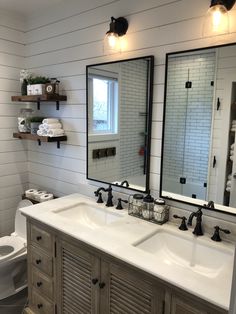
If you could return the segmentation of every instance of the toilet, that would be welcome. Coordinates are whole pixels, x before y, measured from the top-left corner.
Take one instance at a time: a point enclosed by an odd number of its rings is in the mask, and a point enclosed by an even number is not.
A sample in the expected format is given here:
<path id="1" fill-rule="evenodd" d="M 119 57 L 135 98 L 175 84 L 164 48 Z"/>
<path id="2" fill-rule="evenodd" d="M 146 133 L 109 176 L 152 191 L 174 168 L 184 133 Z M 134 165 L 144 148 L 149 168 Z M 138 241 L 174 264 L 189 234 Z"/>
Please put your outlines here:
<path id="1" fill-rule="evenodd" d="M 20 214 L 19 208 L 33 205 L 29 200 L 24 200 L 19 203 L 16 211 L 15 220 L 15 231 L 9 236 L 5 236 L 0 238 L 0 300 L 1 300 L 17 293 L 26 287 L 27 287 L 27 263 L 26 259 L 27 255 L 27 248 L 26 225 L 26 218 Z"/>

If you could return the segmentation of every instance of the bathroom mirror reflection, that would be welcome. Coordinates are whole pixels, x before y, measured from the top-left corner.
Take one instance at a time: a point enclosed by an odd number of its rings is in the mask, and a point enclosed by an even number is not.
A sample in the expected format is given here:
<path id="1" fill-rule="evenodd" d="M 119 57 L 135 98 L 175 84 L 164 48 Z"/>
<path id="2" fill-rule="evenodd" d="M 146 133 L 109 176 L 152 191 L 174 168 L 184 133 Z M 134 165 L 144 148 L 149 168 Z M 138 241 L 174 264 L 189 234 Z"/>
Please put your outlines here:
<path id="1" fill-rule="evenodd" d="M 93 180 L 105 183 L 109 183 L 144 192 L 149 191 L 149 175 L 150 153 L 152 98 L 152 94 L 154 59 L 153 56 L 148 56 L 139 58 L 92 65 L 87 66 L 86 72 L 87 76 L 87 179 Z"/>
<path id="2" fill-rule="evenodd" d="M 183 202 L 203 205 L 213 200 L 216 209 L 236 214 L 236 147 L 235 142 L 236 120 L 236 44 L 221 46 L 168 54 L 166 62 L 165 110 L 164 128 L 163 132 L 164 136 L 162 154 L 161 189 L 161 196 Z"/>

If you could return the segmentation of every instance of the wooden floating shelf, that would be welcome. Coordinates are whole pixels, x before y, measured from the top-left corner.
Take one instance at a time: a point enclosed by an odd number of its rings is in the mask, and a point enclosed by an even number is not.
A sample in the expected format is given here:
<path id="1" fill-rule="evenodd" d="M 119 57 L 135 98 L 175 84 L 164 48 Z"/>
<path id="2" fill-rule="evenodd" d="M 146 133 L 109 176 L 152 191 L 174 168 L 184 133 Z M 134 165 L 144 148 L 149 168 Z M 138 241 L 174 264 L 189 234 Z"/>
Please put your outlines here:
<path id="1" fill-rule="evenodd" d="M 25 139 L 35 141 L 37 141 L 40 146 L 41 144 L 41 142 L 57 142 L 57 148 L 60 148 L 60 142 L 63 141 L 67 141 L 67 136 L 50 137 L 44 136 L 40 136 L 28 133 L 21 133 L 17 132 L 19 133 L 13 133 L 13 137 L 16 138 L 21 139 Z"/>
<path id="2" fill-rule="evenodd" d="M 16 96 L 12 96 L 11 99 L 14 102 L 33 102 L 37 103 L 38 107 L 38 110 L 40 110 L 40 102 L 56 102 L 56 109 L 59 110 L 59 102 L 61 101 L 65 101 L 67 100 L 67 96 L 63 95 L 51 94 L 46 94 L 42 95 L 28 95 L 20 96 L 22 95 Z"/>

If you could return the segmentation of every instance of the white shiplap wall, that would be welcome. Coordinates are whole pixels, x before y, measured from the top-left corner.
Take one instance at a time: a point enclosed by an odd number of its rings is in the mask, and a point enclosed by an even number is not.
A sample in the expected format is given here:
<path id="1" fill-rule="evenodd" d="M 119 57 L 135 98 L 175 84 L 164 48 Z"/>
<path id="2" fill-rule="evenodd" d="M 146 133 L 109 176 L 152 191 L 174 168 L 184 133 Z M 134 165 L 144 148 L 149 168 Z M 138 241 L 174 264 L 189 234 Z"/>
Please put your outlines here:
<path id="1" fill-rule="evenodd" d="M 21 200 L 21 195 L 27 186 L 28 181 L 27 156 L 26 143 L 13 139 L 12 134 L 16 129 L 18 112 L 22 106 L 11 102 L 11 95 L 18 93 L 20 89 L 19 76 L 20 69 L 24 68 L 25 43 L 24 22 L 19 16 L 15 16 L 9 13 L 1 11 L 0 16 L 0 104 L 0 236 L 10 233 L 13 229 L 14 216 L 17 204 Z"/>
<path id="2" fill-rule="evenodd" d="M 62 119 L 69 141 L 59 150 L 52 144 L 44 144 L 39 148 L 35 142 L 29 142 L 29 179 L 31 187 L 43 187 L 54 192 L 59 195 L 80 191 L 90 194 L 94 189 L 91 182 L 86 181 L 86 131 L 85 126 L 86 94 L 85 85 L 86 81 L 85 70 L 87 64 L 98 63 L 113 60 L 143 56 L 153 54 L 155 58 L 155 69 L 153 115 L 152 145 L 151 158 L 151 186 L 154 193 L 158 195 L 159 185 L 163 102 L 164 90 L 164 81 L 165 53 L 170 52 L 236 41 L 235 9 L 230 12 L 232 19 L 232 33 L 226 36 L 220 36 L 202 39 L 202 28 L 203 18 L 209 5 L 209 1 L 203 0 L 127 0 L 85 0 L 77 0 L 59 4 L 54 9 L 32 16 L 28 23 L 26 35 L 26 57 L 27 67 L 33 72 L 59 78 L 61 80 L 62 90 L 68 97 L 67 103 L 62 105 L 60 111 L 56 111 L 54 106 L 50 105 L 42 106 L 41 114 L 58 117 Z M 103 39 L 109 25 L 110 16 L 125 16 L 129 22 L 129 28 L 127 36 L 127 50 L 120 55 L 104 56 L 103 51 Z"/>

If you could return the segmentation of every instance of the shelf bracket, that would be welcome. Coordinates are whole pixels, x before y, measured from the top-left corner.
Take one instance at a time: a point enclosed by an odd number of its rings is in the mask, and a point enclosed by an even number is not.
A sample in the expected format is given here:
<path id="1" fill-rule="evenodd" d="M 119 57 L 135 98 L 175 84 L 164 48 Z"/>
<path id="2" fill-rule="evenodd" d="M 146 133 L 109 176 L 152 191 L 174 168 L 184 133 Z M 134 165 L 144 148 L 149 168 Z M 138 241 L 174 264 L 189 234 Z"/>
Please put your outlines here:
<path id="1" fill-rule="evenodd" d="M 37 101 L 37 110 L 40 110 L 40 98 L 38 98 Z"/>
<path id="2" fill-rule="evenodd" d="M 59 100 L 57 100 L 56 103 L 56 110 L 59 110 L 60 104 Z"/>
<path id="3" fill-rule="evenodd" d="M 57 141 L 57 149 L 60 149 L 60 141 Z"/>
<path id="4" fill-rule="evenodd" d="M 38 145 L 41 146 L 41 140 L 40 139 L 36 140 L 38 141 Z"/>

